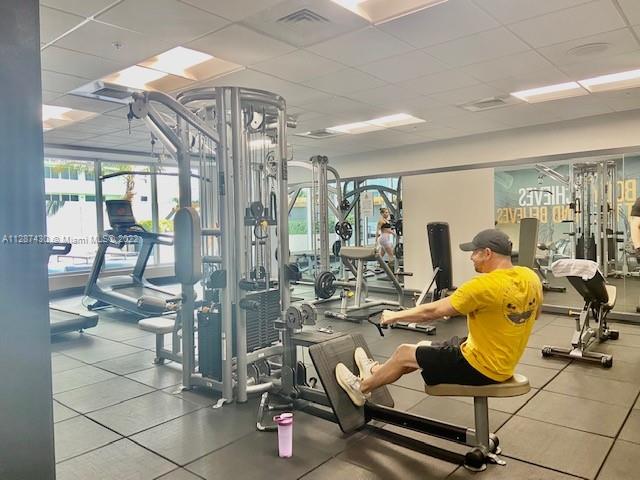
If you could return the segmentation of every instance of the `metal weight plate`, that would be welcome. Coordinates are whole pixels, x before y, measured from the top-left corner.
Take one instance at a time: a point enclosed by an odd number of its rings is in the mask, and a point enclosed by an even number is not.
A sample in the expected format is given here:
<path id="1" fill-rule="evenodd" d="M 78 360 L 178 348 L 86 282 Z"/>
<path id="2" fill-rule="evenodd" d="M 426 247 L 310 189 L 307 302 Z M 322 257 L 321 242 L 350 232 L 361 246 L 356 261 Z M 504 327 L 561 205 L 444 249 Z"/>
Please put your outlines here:
<path id="1" fill-rule="evenodd" d="M 315 308 L 311 305 L 307 303 L 302 303 L 300 306 L 300 310 L 301 312 L 303 325 L 316 325 L 317 312 Z"/>
<path id="2" fill-rule="evenodd" d="M 289 329 L 302 329 L 302 315 L 300 311 L 294 306 L 290 306 L 286 311 L 286 324 Z"/>
<path id="3" fill-rule="evenodd" d="M 332 253 L 337 257 L 339 256 L 342 244 L 340 240 L 337 240 L 333 243 L 332 248 Z"/>
<path id="4" fill-rule="evenodd" d="M 331 297 L 335 294 L 336 288 L 334 284 L 336 277 L 332 272 L 326 271 L 316 277 L 314 284 L 314 289 L 317 297 L 323 299 L 327 299 Z"/>
<path id="5" fill-rule="evenodd" d="M 335 233 L 341 238 L 346 241 L 347 241 L 352 237 L 353 233 L 353 228 L 351 224 L 346 221 L 336 223 L 335 228 Z"/>
<path id="6" fill-rule="evenodd" d="M 404 243 L 398 243 L 394 248 L 394 255 L 398 258 L 403 258 L 404 251 L 403 244 Z"/>

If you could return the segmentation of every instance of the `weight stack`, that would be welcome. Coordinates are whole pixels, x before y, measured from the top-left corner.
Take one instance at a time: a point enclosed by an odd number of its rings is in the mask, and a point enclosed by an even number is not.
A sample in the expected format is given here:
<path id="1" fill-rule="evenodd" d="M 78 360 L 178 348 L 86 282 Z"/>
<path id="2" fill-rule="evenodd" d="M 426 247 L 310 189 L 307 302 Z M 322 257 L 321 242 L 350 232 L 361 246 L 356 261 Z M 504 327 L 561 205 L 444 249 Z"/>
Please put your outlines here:
<path id="1" fill-rule="evenodd" d="M 221 342 L 222 318 L 219 305 L 209 312 L 198 312 L 198 370 L 204 376 L 218 381 L 222 381 L 222 346 Z M 232 343 L 235 356 L 236 338 L 236 324 L 235 319 L 232 323 Z"/>
<path id="2" fill-rule="evenodd" d="M 449 224 L 444 222 L 432 222 L 427 225 L 427 234 L 433 268 L 439 267 L 440 271 L 436 278 L 436 291 L 434 294 L 434 300 L 439 299 L 443 291 L 452 289 L 452 261 Z"/>
<path id="3" fill-rule="evenodd" d="M 251 293 L 246 296 L 246 300 L 252 300 L 258 302 L 260 306 L 257 310 L 247 310 L 246 315 L 247 343 L 247 352 L 251 352 L 271 345 L 279 340 L 279 334 L 274 325 L 275 321 L 279 319 L 280 315 L 280 295 L 278 289 L 270 289 L 272 290 Z"/>

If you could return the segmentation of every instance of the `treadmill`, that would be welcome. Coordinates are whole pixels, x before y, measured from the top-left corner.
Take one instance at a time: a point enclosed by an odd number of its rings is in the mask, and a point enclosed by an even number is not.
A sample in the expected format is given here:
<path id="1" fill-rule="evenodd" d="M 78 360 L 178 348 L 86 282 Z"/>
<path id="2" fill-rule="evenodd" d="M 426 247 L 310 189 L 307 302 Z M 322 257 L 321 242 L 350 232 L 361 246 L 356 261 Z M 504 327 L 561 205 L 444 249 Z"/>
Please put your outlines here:
<path id="1" fill-rule="evenodd" d="M 168 310 L 164 313 L 169 313 L 170 305 L 181 298 L 172 293 L 159 289 L 144 278 L 144 274 L 150 255 L 156 245 L 173 245 L 173 237 L 169 235 L 150 232 L 136 222 L 130 200 L 108 200 L 105 202 L 111 229 L 106 231 L 100 241 L 98 251 L 94 260 L 90 277 L 84 293 L 86 297 L 97 300 L 88 306 L 89 310 L 93 310 L 109 307 L 116 307 L 143 317 L 158 315 L 157 311 L 153 312 L 145 311 L 142 307 L 145 299 L 156 302 L 165 302 Z M 100 277 L 105 261 L 106 252 L 109 247 L 120 249 L 124 248 L 128 244 L 135 244 L 139 246 L 137 259 L 132 273 L 128 275 L 120 275 Z"/>
<path id="2" fill-rule="evenodd" d="M 86 314 L 66 309 L 60 306 L 50 304 L 49 308 L 50 318 L 50 332 L 51 336 L 75 331 L 82 332 L 86 329 L 97 325 L 99 318 L 97 314 Z M 49 255 L 65 255 L 69 253 L 71 249 L 71 244 L 67 243 L 48 243 Z"/>

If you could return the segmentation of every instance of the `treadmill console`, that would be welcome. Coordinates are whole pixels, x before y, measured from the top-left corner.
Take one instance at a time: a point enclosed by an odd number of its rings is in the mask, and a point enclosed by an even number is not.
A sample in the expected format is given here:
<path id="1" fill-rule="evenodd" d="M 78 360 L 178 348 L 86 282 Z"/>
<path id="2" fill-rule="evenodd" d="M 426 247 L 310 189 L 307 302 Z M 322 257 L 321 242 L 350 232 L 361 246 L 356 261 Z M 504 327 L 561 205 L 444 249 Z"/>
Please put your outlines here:
<path id="1" fill-rule="evenodd" d="M 105 202 L 111 228 L 115 230 L 126 230 L 136 225 L 136 220 L 133 213 L 131 203 L 129 200 L 108 200 Z"/>

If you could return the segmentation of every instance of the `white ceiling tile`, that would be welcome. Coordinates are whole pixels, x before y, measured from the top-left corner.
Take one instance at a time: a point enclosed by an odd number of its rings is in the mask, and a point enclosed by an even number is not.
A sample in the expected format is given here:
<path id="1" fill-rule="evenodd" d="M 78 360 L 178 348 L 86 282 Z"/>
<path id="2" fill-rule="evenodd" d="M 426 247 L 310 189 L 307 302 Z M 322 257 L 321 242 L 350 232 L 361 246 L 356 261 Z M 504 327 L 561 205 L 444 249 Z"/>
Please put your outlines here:
<path id="1" fill-rule="evenodd" d="M 295 82 L 302 82 L 309 79 L 339 70 L 344 69 L 344 65 L 304 50 L 296 50 L 294 52 L 253 65 L 252 69 L 264 72 L 280 78 Z"/>
<path id="2" fill-rule="evenodd" d="M 483 82 L 488 82 L 502 78 L 515 77 L 526 75 L 553 68 L 553 65 L 541 55 L 532 49 L 524 52 L 470 65 L 461 69 L 461 72 L 472 76 Z"/>
<path id="3" fill-rule="evenodd" d="M 66 140 L 86 140 L 94 135 L 84 132 L 74 131 L 71 127 L 66 127 L 64 128 L 56 128 L 45 132 L 45 140 L 48 141 L 62 137 Z"/>
<path id="4" fill-rule="evenodd" d="M 578 118 L 610 113 L 614 110 L 607 103 L 604 98 L 597 95 L 584 96 L 564 99 L 545 103 L 548 109 L 552 110 L 556 117 L 562 120 L 568 120 Z"/>
<path id="5" fill-rule="evenodd" d="M 113 103 L 104 101 L 71 95 L 65 95 L 56 99 L 53 105 L 71 108 L 90 112 L 103 113 L 113 109 L 114 107 Z"/>
<path id="6" fill-rule="evenodd" d="M 489 118 L 485 118 L 482 114 L 467 112 L 463 116 L 453 117 L 449 119 L 446 119 L 442 122 L 447 126 L 456 130 L 458 134 L 462 133 L 466 135 L 492 131 L 503 130 L 511 127 L 507 123 L 503 123 Z"/>
<path id="7" fill-rule="evenodd" d="M 622 28 L 625 24 L 610 0 L 598 0 L 589 3 L 515 23 L 509 26 L 512 31 L 535 48 L 559 43 L 578 38 L 584 37 Z"/>
<path id="8" fill-rule="evenodd" d="M 445 70 L 448 67 L 440 61 L 420 51 L 413 51 L 360 66 L 359 69 L 384 80 L 392 83 L 399 82 Z"/>
<path id="9" fill-rule="evenodd" d="M 42 77 L 42 89 L 54 92 L 66 93 L 84 84 L 88 83 L 89 79 L 43 70 L 41 71 Z"/>
<path id="10" fill-rule="evenodd" d="M 617 0 L 627 18 L 632 25 L 636 25 L 640 24 L 640 3 L 636 0 Z"/>
<path id="11" fill-rule="evenodd" d="M 345 115 L 353 117 L 351 121 L 355 121 L 370 118 L 373 113 L 374 108 L 370 105 L 355 101 L 342 97 L 332 97 L 328 99 L 303 105 L 310 110 L 329 115 L 341 115 L 343 119 Z"/>
<path id="12" fill-rule="evenodd" d="M 339 95 L 346 94 L 360 90 L 378 87 L 386 84 L 382 80 L 365 73 L 352 68 L 348 68 L 330 74 L 315 78 L 304 83 L 306 86 L 330 93 Z"/>
<path id="13" fill-rule="evenodd" d="M 457 67 L 481 62 L 517 53 L 525 52 L 530 49 L 528 46 L 505 28 L 500 26 L 500 28 L 489 30 L 441 44 L 430 47 L 424 50 L 428 54 L 453 67 Z"/>
<path id="14" fill-rule="evenodd" d="M 531 125 L 546 123 L 556 122 L 560 120 L 552 108 L 545 104 L 531 104 L 522 103 L 514 105 L 490 110 L 482 112 L 474 112 L 475 117 L 481 120 L 500 123 L 510 128 L 516 128 Z"/>
<path id="15" fill-rule="evenodd" d="M 120 130 L 128 128 L 128 122 L 126 116 L 123 116 L 119 118 L 115 117 L 111 117 L 106 115 L 101 115 L 87 121 L 80 123 L 90 128 L 98 129 L 98 131 L 105 132 L 111 132 Z M 138 124 L 142 125 L 144 123 L 142 121 L 138 121 Z"/>
<path id="16" fill-rule="evenodd" d="M 457 0 L 447 2 L 395 20 L 382 24 L 379 28 L 419 48 L 425 47 L 445 42 L 482 31 L 498 27 L 498 23 L 486 13 L 475 5 L 471 0 Z"/>
<path id="17" fill-rule="evenodd" d="M 40 38 L 41 42 L 48 43 L 65 33 L 85 20 L 85 18 L 53 9 L 41 6 L 40 9 Z"/>
<path id="18" fill-rule="evenodd" d="M 638 49 L 639 45 L 632 33 L 628 28 L 618 30 L 578 39 L 546 47 L 539 48 L 538 52 L 543 55 L 556 65 L 565 65 L 575 63 L 591 62 L 596 63 L 601 59 L 624 53 L 631 52 Z M 582 45 L 595 44 L 598 43 L 605 43 L 609 44 L 608 48 L 601 52 L 587 55 L 577 55 L 569 52 L 574 48 Z"/>
<path id="19" fill-rule="evenodd" d="M 227 20 L 175 0 L 124 0 L 123 2 L 96 18 L 100 21 L 149 35 L 156 35 L 160 32 L 164 38 L 177 44 L 194 39 L 204 34 L 220 29 L 229 23 Z"/>
<path id="20" fill-rule="evenodd" d="M 368 22 L 363 18 L 331 1 L 325 0 L 286 0 L 278 4 L 244 19 L 242 23 L 273 37 L 299 47 L 306 47 L 357 29 L 367 26 Z M 324 19 L 317 21 L 306 18 L 289 21 L 282 20 L 282 18 L 303 10 L 307 10 Z"/>
<path id="21" fill-rule="evenodd" d="M 554 67 L 549 67 L 538 70 L 534 70 L 529 73 L 524 73 L 487 82 L 488 84 L 505 92 L 514 92 L 527 89 L 567 82 L 571 79 L 565 73 Z"/>
<path id="22" fill-rule="evenodd" d="M 144 35 L 98 22 L 91 21 L 57 41 L 54 45 L 109 59 L 127 65 L 132 65 L 164 51 L 173 46 L 172 42 L 165 40 L 159 30 L 154 36 Z M 119 49 L 115 45 L 120 45 Z"/>
<path id="23" fill-rule="evenodd" d="M 560 66 L 559 69 L 566 73 L 569 77 L 575 80 L 580 80 L 591 77 L 606 74 L 636 69 L 640 68 L 640 49 L 636 51 L 609 57 L 600 58 L 595 62 L 588 61 L 583 63 Z"/>
<path id="24" fill-rule="evenodd" d="M 191 5 L 216 15 L 230 20 L 236 22 L 261 11 L 271 8 L 284 0 L 235 0 L 231 1 L 227 0 L 178 0 L 184 3 Z"/>
<path id="25" fill-rule="evenodd" d="M 623 111 L 636 109 L 640 108 L 640 88 L 637 88 L 620 91 L 606 92 L 595 94 L 594 96 L 611 108 L 616 111 Z"/>
<path id="26" fill-rule="evenodd" d="M 93 79 L 101 78 L 126 66 L 120 63 L 107 59 L 69 50 L 54 46 L 51 46 L 41 51 L 41 63 L 43 69 L 75 75 Z"/>
<path id="27" fill-rule="evenodd" d="M 47 131 L 43 135 L 43 139 L 45 143 L 58 144 L 74 144 L 77 142 L 84 140 L 84 138 L 81 139 L 73 136 L 64 135 L 60 134 L 56 131 L 58 129 L 52 129 Z"/>
<path id="28" fill-rule="evenodd" d="M 426 95 L 464 87 L 468 87 L 479 84 L 478 80 L 470 76 L 459 70 L 448 70 L 442 72 L 398 83 L 399 88 L 407 89 L 421 94 Z"/>
<path id="29" fill-rule="evenodd" d="M 288 105 L 302 105 L 307 103 L 316 102 L 331 98 L 329 94 L 301 85 L 283 80 L 262 72 L 255 71 L 251 69 L 247 69 L 209 80 L 201 82 L 193 86 L 219 86 L 228 85 L 259 89 L 269 91 L 277 94 L 283 97 Z"/>
<path id="30" fill-rule="evenodd" d="M 307 119 L 299 119 L 297 128 L 294 133 L 299 132 L 311 131 L 325 128 L 327 127 L 336 125 L 335 120 L 328 115 L 326 115 L 320 114 L 322 115 Z M 295 143 L 300 143 L 296 141 Z"/>
<path id="31" fill-rule="evenodd" d="M 358 66 L 388 57 L 403 54 L 415 48 L 382 31 L 375 27 L 371 26 L 364 29 L 346 34 L 309 47 L 309 50 L 323 56 L 351 66 Z"/>
<path id="32" fill-rule="evenodd" d="M 451 123 L 450 119 L 464 116 L 468 114 L 468 112 L 458 107 L 450 105 L 444 105 L 442 106 L 434 106 L 425 108 L 423 112 L 416 112 L 418 117 L 427 121 L 430 125 L 434 125 L 442 126 Z"/>
<path id="33" fill-rule="evenodd" d="M 119 119 L 126 118 L 127 114 L 129 111 L 129 107 L 127 106 L 119 106 L 115 104 L 113 104 L 112 109 L 103 114 L 109 117 L 114 117 Z"/>
<path id="34" fill-rule="evenodd" d="M 40 0 L 40 4 L 85 17 L 91 16 L 103 10 L 109 6 L 117 3 L 121 0 Z"/>
<path id="35" fill-rule="evenodd" d="M 251 65 L 275 57 L 281 56 L 294 50 L 295 47 L 265 35 L 256 32 L 238 24 L 233 24 L 221 30 L 189 43 L 185 46 L 208 53 L 217 57 L 242 65 Z"/>
<path id="36" fill-rule="evenodd" d="M 459 105 L 478 100 L 506 94 L 505 92 L 495 87 L 483 84 L 480 84 L 459 89 L 433 94 L 430 97 L 447 104 L 454 105 Z"/>
<path id="37" fill-rule="evenodd" d="M 475 0 L 477 5 L 486 11 L 503 24 L 507 24 L 559 10 L 567 8 L 591 1 L 592 0 L 490 0 Z"/>
<path id="38" fill-rule="evenodd" d="M 61 96 L 61 93 L 52 91 L 43 90 L 42 93 L 42 102 L 46 104 L 47 103 L 51 102 L 57 98 Z"/>
<path id="39" fill-rule="evenodd" d="M 357 101 L 373 104 L 386 105 L 393 104 L 397 100 L 416 97 L 415 92 L 403 89 L 395 85 L 385 85 L 385 86 L 354 92 L 348 95 L 348 97 Z"/>

